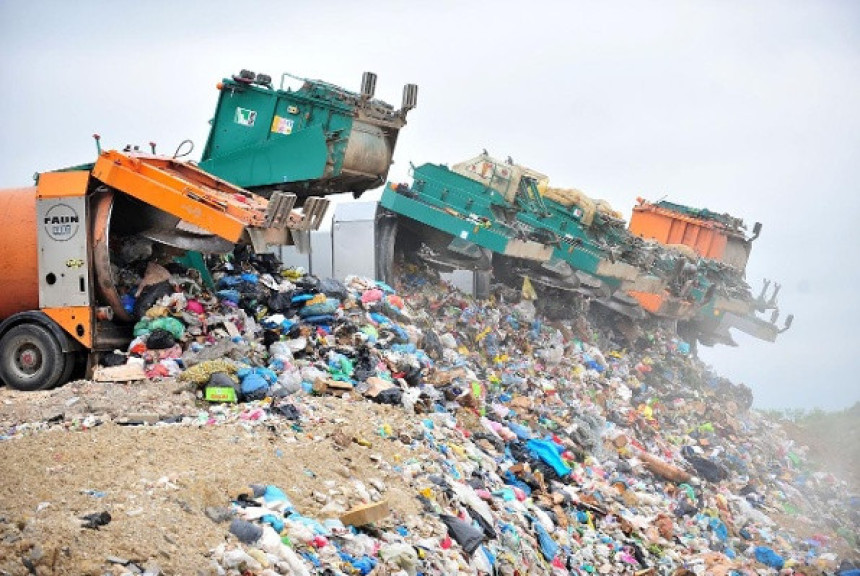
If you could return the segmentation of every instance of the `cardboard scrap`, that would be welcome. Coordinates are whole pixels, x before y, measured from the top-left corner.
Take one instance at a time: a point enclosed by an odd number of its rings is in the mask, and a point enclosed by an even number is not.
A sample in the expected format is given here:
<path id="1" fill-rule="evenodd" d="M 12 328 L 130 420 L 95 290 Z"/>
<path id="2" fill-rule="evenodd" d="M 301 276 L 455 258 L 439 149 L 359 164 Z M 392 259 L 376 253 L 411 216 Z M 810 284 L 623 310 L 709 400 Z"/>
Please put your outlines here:
<path id="1" fill-rule="evenodd" d="M 374 398 L 383 391 L 396 386 L 391 382 L 381 378 L 372 376 L 367 378 L 366 381 L 368 387 L 364 394 L 367 397 Z"/>
<path id="2" fill-rule="evenodd" d="M 359 505 L 354 507 L 341 516 L 340 519 L 344 525 L 361 526 L 377 522 L 385 517 L 389 514 L 389 507 L 388 500 L 381 500 L 383 501 L 372 503 Z"/>
<path id="3" fill-rule="evenodd" d="M 510 402 L 510 406 L 515 409 L 531 410 L 532 404 L 531 400 L 527 397 L 519 395 L 515 395 Z"/>
<path id="4" fill-rule="evenodd" d="M 458 378 L 464 378 L 468 376 L 468 373 L 466 369 L 462 367 L 458 367 L 447 371 L 438 370 L 432 373 L 427 379 L 427 381 L 438 387 L 449 385 L 454 380 Z"/>
<path id="5" fill-rule="evenodd" d="M 353 386 L 348 382 L 334 380 L 322 378 L 320 377 L 315 380 L 312 387 L 313 392 L 320 395 L 331 394 L 329 395 L 340 396 L 353 390 Z"/>
<path id="6" fill-rule="evenodd" d="M 93 380 L 97 382 L 124 382 L 140 380 L 145 380 L 146 376 L 143 365 L 136 363 L 107 367 L 100 366 L 94 370 Z"/>

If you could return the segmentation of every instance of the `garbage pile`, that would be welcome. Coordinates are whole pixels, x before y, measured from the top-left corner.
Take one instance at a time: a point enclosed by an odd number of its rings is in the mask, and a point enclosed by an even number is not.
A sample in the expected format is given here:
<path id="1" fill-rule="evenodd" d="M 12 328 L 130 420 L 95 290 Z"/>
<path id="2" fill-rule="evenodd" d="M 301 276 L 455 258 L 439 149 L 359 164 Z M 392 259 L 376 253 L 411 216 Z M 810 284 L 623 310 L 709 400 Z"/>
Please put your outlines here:
<path id="1" fill-rule="evenodd" d="M 150 263 L 124 301 L 138 318 L 129 350 L 108 356 L 96 379 L 177 378 L 212 404 L 250 402 L 267 417 L 301 421 L 303 396 L 331 396 L 333 401 L 365 400 L 399 406 L 414 417 L 414 426 L 380 432 L 387 440 L 430 451 L 434 457 L 384 463 L 410 483 L 423 511 L 407 521 L 389 512 L 383 486 L 358 485 L 322 518 L 305 517 L 278 486 L 254 484 L 214 513 L 213 521 L 224 522 L 227 541 L 211 551 L 212 571 L 221 574 L 441 575 L 468 574 L 621 574 L 650 575 L 855 574 L 857 567 L 834 550 L 858 550 L 858 501 L 837 478 L 808 470 L 804 454 L 789 442 L 777 427 L 751 410 L 751 391 L 719 377 L 690 355 L 690 347 L 675 335 L 653 329 L 628 342 L 578 311 L 571 319 L 546 322 L 535 310 L 535 302 L 502 289 L 489 301 L 477 301 L 418 273 L 404 275 L 397 289 L 367 278 L 319 279 L 295 269 L 282 270 L 273 258 L 246 255 L 215 266 L 213 287 L 207 288 L 193 270 Z"/>

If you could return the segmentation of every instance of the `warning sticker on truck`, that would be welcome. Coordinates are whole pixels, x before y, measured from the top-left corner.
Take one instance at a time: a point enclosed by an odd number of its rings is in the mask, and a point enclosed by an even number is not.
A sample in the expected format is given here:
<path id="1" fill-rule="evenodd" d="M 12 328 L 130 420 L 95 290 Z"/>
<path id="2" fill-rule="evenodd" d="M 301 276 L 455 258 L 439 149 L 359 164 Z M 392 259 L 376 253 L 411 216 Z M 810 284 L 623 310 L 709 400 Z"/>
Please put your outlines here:
<path id="1" fill-rule="evenodd" d="M 234 119 L 235 123 L 246 126 L 250 127 L 254 126 L 256 118 L 257 112 L 253 110 L 237 107 L 236 110 Z"/>
<path id="2" fill-rule="evenodd" d="M 294 120 L 289 118 L 282 117 L 275 115 L 273 121 L 271 128 L 271 132 L 276 133 L 288 135 L 291 134 L 294 124 Z"/>

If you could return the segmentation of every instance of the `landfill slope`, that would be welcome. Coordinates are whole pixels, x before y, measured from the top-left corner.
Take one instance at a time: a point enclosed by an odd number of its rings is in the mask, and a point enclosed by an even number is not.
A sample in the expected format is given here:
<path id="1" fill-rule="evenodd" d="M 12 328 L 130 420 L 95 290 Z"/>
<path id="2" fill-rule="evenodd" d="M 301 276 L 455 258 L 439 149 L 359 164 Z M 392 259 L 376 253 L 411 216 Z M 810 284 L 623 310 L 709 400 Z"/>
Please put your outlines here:
<path id="1" fill-rule="evenodd" d="M 362 277 L 322 281 L 262 259 L 216 266 L 216 288 L 207 290 L 182 269 L 141 268 L 127 283 L 138 290 L 136 340 L 96 372 L 96 382 L 79 381 L 53 391 L 27 394 L 0 388 L 0 574 L 462 574 L 850 574 L 858 555 L 858 502 L 847 483 L 814 467 L 777 424 L 752 411 L 750 390 L 718 376 L 692 356 L 689 345 L 656 326 L 623 326 L 580 307 L 546 321 L 519 292 L 498 288 L 490 301 L 476 301 L 419 273 L 404 274 L 395 289 Z"/>

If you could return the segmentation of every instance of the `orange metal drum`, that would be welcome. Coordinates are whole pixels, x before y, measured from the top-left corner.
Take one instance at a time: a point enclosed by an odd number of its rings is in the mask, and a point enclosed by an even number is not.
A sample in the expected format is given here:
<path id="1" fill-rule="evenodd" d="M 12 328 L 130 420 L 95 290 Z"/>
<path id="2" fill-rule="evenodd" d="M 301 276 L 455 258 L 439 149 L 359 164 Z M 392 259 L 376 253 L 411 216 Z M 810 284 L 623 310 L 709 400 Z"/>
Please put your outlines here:
<path id="1" fill-rule="evenodd" d="M 0 190 L 0 246 L 6 247 L 0 251 L 0 320 L 18 312 L 39 309 L 39 299 L 36 205 L 36 187 Z"/>

